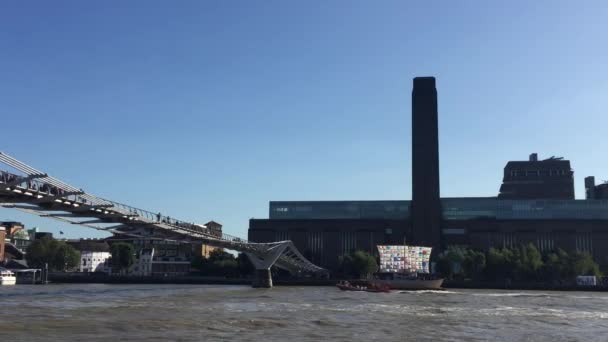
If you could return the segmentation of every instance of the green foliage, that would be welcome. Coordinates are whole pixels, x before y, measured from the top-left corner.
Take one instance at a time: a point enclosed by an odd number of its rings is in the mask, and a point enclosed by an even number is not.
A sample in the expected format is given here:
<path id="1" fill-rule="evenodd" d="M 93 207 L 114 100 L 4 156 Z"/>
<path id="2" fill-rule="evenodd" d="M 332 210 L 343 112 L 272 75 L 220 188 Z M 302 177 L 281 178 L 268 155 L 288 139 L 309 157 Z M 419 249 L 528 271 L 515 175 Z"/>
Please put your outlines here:
<path id="1" fill-rule="evenodd" d="M 518 247 L 519 253 L 519 258 L 516 270 L 517 277 L 521 279 L 539 279 L 539 272 L 542 266 L 543 266 L 543 262 L 541 254 L 535 246 L 531 242 L 527 245 Z"/>
<path id="2" fill-rule="evenodd" d="M 45 268 L 45 263 L 49 263 L 49 268 L 52 261 L 52 257 L 49 251 L 50 246 L 50 240 L 45 238 L 33 241 L 26 249 L 26 259 L 30 267 L 39 268 Z"/>
<path id="3" fill-rule="evenodd" d="M 482 277 L 484 270 L 486 266 L 486 257 L 484 253 L 479 251 L 468 249 L 464 255 L 462 262 L 462 269 L 465 276 L 476 280 Z"/>
<path id="4" fill-rule="evenodd" d="M 254 265 L 251 262 L 248 256 L 243 253 L 239 253 L 236 260 L 237 262 L 239 275 L 242 277 L 247 277 L 253 274 L 255 269 Z"/>
<path id="5" fill-rule="evenodd" d="M 568 254 L 562 249 L 558 249 L 557 251 L 546 254 L 544 260 L 544 265 L 542 269 L 542 278 L 548 281 L 555 281 L 566 278 L 571 277 L 569 266 Z"/>
<path id="6" fill-rule="evenodd" d="M 470 278 L 477 279 L 481 277 L 486 264 L 486 257 L 484 253 L 474 250 L 457 246 L 450 246 L 438 256 L 436 263 L 437 271 L 443 276 L 447 278 Z"/>
<path id="7" fill-rule="evenodd" d="M 599 265 L 593 260 L 592 256 L 588 253 L 582 253 L 578 252 L 571 255 L 570 260 L 570 264 L 572 268 L 572 273 L 575 275 L 579 275 L 600 276 L 602 275 L 599 269 Z"/>
<path id="8" fill-rule="evenodd" d="M 358 278 L 368 278 L 372 273 L 376 272 L 378 268 L 378 264 L 376 258 L 368 253 L 360 250 L 356 250 L 342 257 L 340 261 L 341 265 L 341 270 L 346 276 Z"/>
<path id="9" fill-rule="evenodd" d="M 112 243 L 110 250 L 111 256 L 110 262 L 112 267 L 113 272 L 118 273 L 124 272 L 128 271 L 133 264 L 134 264 L 136 259 L 135 254 L 135 247 L 131 244 L 122 242 Z"/>
<path id="10" fill-rule="evenodd" d="M 79 265 L 80 253 L 71 246 L 64 242 L 47 238 L 43 238 L 32 242 L 28 247 L 26 253 L 26 259 L 30 267 L 39 268 L 44 268 L 47 263 L 49 268 L 52 271 L 64 271 L 72 269 Z"/>
<path id="11" fill-rule="evenodd" d="M 54 257 L 53 268 L 57 270 L 67 270 L 72 269 L 78 266 L 80 259 L 80 252 L 76 250 L 71 246 L 65 243 L 59 243 L 56 248 Z"/>
<path id="12" fill-rule="evenodd" d="M 488 252 L 486 274 L 487 278 L 496 280 L 501 279 L 532 280 L 539 280 L 541 276 L 541 270 L 544 264 L 542 255 L 532 243 L 510 249 L 506 248 L 500 249 L 491 248 Z"/>
<path id="13" fill-rule="evenodd" d="M 454 277 L 454 273 L 452 265 L 452 262 L 446 257 L 441 257 L 441 256 L 437 259 L 436 264 L 436 271 L 445 278 L 447 279 L 451 279 Z"/>
<path id="14" fill-rule="evenodd" d="M 570 254 L 560 249 L 543 255 L 532 243 L 512 248 L 506 248 L 500 249 L 492 248 L 486 253 L 465 248 L 452 246 L 447 248 L 437 259 L 437 271 L 446 278 L 477 279 L 485 278 L 486 280 L 499 281 L 510 279 L 521 281 L 555 281 L 564 280 L 571 281 L 576 275 L 589 275 L 602 276 L 598 265 L 588 253 L 576 253 Z"/>
<path id="15" fill-rule="evenodd" d="M 213 250 L 210 254 L 208 258 L 203 258 L 199 257 L 192 261 L 192 267 L 199 269 L 204 274 L 210 276 L 239 277 L 246 277 L 253 274 L 254 267 L 253 266 L 245 254 L 240 253 L 236 259 L 233 254 L 228 253 L 221 250 Z"/>

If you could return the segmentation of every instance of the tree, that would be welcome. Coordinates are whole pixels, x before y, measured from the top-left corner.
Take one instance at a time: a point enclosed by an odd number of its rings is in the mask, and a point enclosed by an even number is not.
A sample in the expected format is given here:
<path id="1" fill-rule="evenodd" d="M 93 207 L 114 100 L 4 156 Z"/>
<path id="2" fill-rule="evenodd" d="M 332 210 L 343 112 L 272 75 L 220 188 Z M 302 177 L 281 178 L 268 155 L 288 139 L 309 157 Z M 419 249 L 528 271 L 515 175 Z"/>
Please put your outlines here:
<path id="1" fill-rule="evenodd" d="M 238 268 L 238 272 L 241 277 L 247 277 L 253 274 L 255 269 L 254 265 L 252 263 L 247 255 L 243 253 L 239 253 L 237 259 Z"/>
<path id="2" fill-rule="evenodd" d="M 54 255 L 52 261 L 53 269 L 58 270 L 68 270 L 77 267 L 80 261 L 80 252 L 75 249 L 71 246 L 63 242 L 60 242 L 56 244 Z"/>
<path id="3" fill-rule="evenodd" d="M 111 257 L 110 263 L 114 272 L 119 273 L 124 271 L 128 271 L 135 262 L 135 249 L 133 245 L 129 243 L 119 242 L 112 244 L 110 249 Z"/>
<path id="4" fill-rule="evenodd" d="M 592 256 L 588 253 L 581 252 L 577 252 L 571 255 L 570 260 L 571 274 L 574 276 L 582 275 L 597 276 L 601 276 L 601 273 L 599 269 L 599 265 L 593 260 Z"/>
<path id="5" fill-rule="evenodd" d="M 26 260 L 30 267 L 39 268 L 44 268 L 45 264 L 51 264 L 51 259 L 49 253 L 49 238 L 44 238 L 33 241 L 27 248 L 26 251 Z"/>
<path id="6" fill-rule="evenodd" d="M 437 264 L 438 272 L 444 277 L 450 279 L 458 275 L 461 275 L 461 264 L 464 258 L 464 252 L 462 248 L 457 246 L 450 246 L 440 253 L 437 259 Z"/>
<path id="7" fill-rule="evenodd" d="M 463 272 L 467 278 L 471 278 L 477 280 L 481 278 L 484 270 L 486 266 L 486 255 L 482 252 L 470 249 L 469 249 L 464 253 L 464 257 L 462 261 L 462 266 Z"/>
<path id="8" fill-rule="evenodd" d="M 377 271 L 378 266 L 376 258 L 368 253 L 360 250 L 356 250 L 344 256 L 341 260 L 341 269 L 344 274 L 348 276 L 360 278 L 367 278 L 373 273 Z"/>
<path id="9" fill-rule="evenodd" d="M 544 265 L 541 271 L 542 277 L 545 281 L 557 281 L 563 278 L 567 271 L 567 253 L 560 249 L 556 252 L 550 252 L 544 256 Z"/>
<path id="10" fill-rule="evenodd" d="M 436 261 L 437 272 L 445 278 L 449 279 L 453 279 L 452 278 L 454 274 L 451 262 L 447 257 L 441 256 Z"/>
<path id="11" fill-rule="evenodd" d="M 48 264 L 49 269 L 53 271 L 64 271 L 75 268 L 79 264 L 80 254 L 76 249 L 64 242 L 47 238 L 43 238 L 34 241 L 29 245 L 26 251 L 26 259 L 30 267 L 43 268 Z"/>
<path id="12" fill-rule="evenodd" d="M 241 267 L 246 268 L 241 256 L 241 260 L 235 258 L 233 254 L 225 252 L 219 249 L 211 251 L 208 258 L 200 257 L 193 261 L 192 265 L 200 270 L 200 272 L 206 275 L 211 276 L 238 277 L 241 272 Z M 243 255 L 243 257 L 247 257 Z"/>
<path id="13" fill-rule="evenodd" d="M 516 267 L 516 260 L 518 257 L 514 251 L 507 249 L 502 249 L 490 248 L 487 254 L 487 258 L 486 275 L 489 279 L 496 280 L 502 280 L 513 277 L 515 272 Z"/>
<path id="14" fill-rule="evenodd" d="M 440 254 L 437 259 L 437 271 L 444 277 L 449 279 L 457 276 L 461 278 L 469 278 L 478 279 L 483 273 L 486 263 L 486 255 L 482 252 L 471 249 L 458 246 L 450 246 Z"/>
<path id="15" fill-rule="evenodd" d="M 518 257 L 516 261 L 516 274 L 517 278 L 521 280 L 539 279 L 539 272 L 543 264 L 542 256 L 536 247 L 531 243 L 530 243 L 515 250 L 518 252 L 516 254 Z"/>

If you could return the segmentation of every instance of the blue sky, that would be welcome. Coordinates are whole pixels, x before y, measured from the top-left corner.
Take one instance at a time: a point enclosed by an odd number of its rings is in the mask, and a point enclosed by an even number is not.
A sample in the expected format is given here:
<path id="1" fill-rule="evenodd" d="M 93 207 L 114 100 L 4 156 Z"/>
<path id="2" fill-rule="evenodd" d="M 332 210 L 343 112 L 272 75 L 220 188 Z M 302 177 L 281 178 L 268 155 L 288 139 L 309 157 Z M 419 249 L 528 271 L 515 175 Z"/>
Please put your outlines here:
<path id="1" fill-rule="evenodd" d="M 439 95 L 441 196 L 496 196 L 506 161 L 526 159 L 532 151 L 543 157 L 562 156 L 572 160 L 577 198 L 584 198 L 583 178 L 588 175 L 608 180 L 606 128 L 608 124 L 608 4 L 604 1 L 486 1 L 315 1 L 105 1 L 96 3 L 77 1 L 3 1 L 0 5 L 0 86 L 1 150 L 93 194 L 190 221 L 205 222 L 212 219 L 225 224 L 225 232 L 246 237 L 249 217 L 266 218 L 269 200 L 411 199 L 411 83 L 414 76 L 436 76 Z M 90 229 L 64 225 L 0 208 L 0 219 L 12 219 L 53 232 L 64 231 L 66 237 L 93 237 L 102 235 Z"/>

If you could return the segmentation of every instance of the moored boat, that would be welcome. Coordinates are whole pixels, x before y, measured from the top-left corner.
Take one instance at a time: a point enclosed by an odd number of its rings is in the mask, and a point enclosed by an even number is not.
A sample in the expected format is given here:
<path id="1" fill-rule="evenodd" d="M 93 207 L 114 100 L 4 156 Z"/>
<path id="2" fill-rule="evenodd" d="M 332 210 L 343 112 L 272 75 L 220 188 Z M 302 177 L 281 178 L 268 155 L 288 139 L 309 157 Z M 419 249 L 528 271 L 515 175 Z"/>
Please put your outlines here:
<path id="1" fill-rule="evenodd" d="M 399 290 L 440 290 L 444 279 L 440 278 L 435 278 L 431 275 L 430 268 L 430 259 L 432 248 L 430 247 L 399 245 L 388 246 L 382 245 L 377 245 L 380 256 L 380 267 L 379 271 L 376 275 L 374 282 L 380 285 Z"/>
<path id="2" fill-rule="evenodd" d="M 15 274 L 11 271 L 7 269 L 3 268 L 0 267 L 0 285 L 15 285 L 16 283 L 16 278 Z"/>
<path id="3" fill-rule="evenodd" d="M 400 290 L 441 290 L 444 279 L 441 278 L 437 279 L 406 279 L 384 280 L 376 280 L 377 283 L 385 285 L 391 289 Z"/>

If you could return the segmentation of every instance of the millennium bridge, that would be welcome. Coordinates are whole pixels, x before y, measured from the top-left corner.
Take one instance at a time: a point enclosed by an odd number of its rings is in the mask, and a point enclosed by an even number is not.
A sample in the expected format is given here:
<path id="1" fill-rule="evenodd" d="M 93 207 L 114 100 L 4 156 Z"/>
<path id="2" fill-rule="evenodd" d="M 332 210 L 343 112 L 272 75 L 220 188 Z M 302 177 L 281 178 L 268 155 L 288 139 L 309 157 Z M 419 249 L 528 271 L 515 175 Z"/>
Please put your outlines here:
<path id="1" fill-rule="evenodd" d="M 116 234 L 145 239 L 160 239 L 187 243 L 200 242 L 208 245 L 242 252 L 247 255 L 256 269 L 253 283 L 253 287 L 272 287 L 270 267 L 275 266 L 288 271 L 293 275 L 313 274 L 326 276 L 326 270 L 313 264 L 302 255 L 290 240 L 270 243 L 257 243 L 223 233 L 219 234 L 204 227 L 152 212 L 92 195 L 36 169 L 0 151 L 0 206 L 14 209 L 31 214 L 64 222 Z"/>

